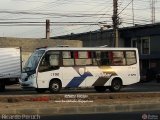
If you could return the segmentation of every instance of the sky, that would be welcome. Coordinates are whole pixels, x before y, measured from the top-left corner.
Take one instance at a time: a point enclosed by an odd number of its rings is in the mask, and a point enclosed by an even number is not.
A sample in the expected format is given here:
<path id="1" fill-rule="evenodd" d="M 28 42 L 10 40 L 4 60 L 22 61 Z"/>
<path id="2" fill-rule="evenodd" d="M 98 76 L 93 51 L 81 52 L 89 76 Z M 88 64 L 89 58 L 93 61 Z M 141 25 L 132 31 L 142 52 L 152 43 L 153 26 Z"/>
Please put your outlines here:
<path id="1" fill-rule="evenodd" d="M 45 22 L 47 18 L 52 22 L 51 27 L 51 37 L 52 37 L 74 33 L 90 32 L 89 31 L 99 30 L 103 25 L 103 24 L 112 25 L 113 4 L 113 0 L 102 0 L 104 1 L 98 0 L 0 0 L 0 37 L 8 37 L 31 38 L 45 38 Z M 133 5 L 131 0 L 118 0 L 118 12 L 120 20 L 121 25 L 120 23 L 119 27 L 133 26 L 133 17 L 135 24 L 151 24 L 151 0 L 133 0 Z M 156 0 L 155 9 L 156 7 L 155 14 L 155 22 L 160 22 L 160 17 L 159 13 L 160 7 L 160 0 Z M 65 22 L 65 24 L 59 24 L 59 23 Z M 76 24 L 81 22 L 81 25 Z"/>

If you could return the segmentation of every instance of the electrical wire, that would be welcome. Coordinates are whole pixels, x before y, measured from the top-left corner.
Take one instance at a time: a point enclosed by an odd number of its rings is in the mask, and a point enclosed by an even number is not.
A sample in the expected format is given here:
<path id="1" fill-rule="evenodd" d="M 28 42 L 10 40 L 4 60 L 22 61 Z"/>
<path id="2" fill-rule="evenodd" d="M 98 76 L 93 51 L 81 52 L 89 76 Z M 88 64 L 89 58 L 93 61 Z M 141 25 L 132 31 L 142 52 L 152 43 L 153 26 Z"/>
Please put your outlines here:
<path id="1" fill-rule="evenodd" d="M 81 0 L 77 1 L 73 0 L 66 0 L 68 1 L 62 0 L 47 1 L 31 0 L 22 0 L 24 1 L 19 0 L 19 2 L 27 2 L 24 4 L 30 4 L 31 2 L 34 4 L 38 3 L 42 4 L 40 6 L 25 10 L 4 9 L 0 9 L 0 16 L 1 14 L 0 22 L 18 22 L 16 23 L 4 23 L 6 24 L 0 23 L 1 27 L 19 26 L 21 27 L 26 26 L 28 27 L 45 26 L 45 22 L 41 22 L 41 21 L 45 21 L 45 19 L 50 19 L 50 21 L 54 21 L 54 23 L 50 23 L 52 27 L 60 27 L 64 29 L 68 26 L 70 27 L 79 25 L 81 27 L 78 31 L 82 28 L 85 29 L 89 31 L 94 29 L 98 27 L 98 24 L 100 24 L 100 22 L 104 22 L 108 24 L 108 22 L 112 24 L 112 4 L 113 4 L 111 0 L 106 0 L 102 1 L 96 0 Z M 148 0 L 144 0 L 138 1 L 140 0 L 134 0 L 134 10 L 137 11 L 135 15 L 135 24 L 141 24 L 150 23 L 150 14 L 149 9 L 150 1 Z M 118 14 L 122 19 L 122 23 L 127 25 L 128 26 L 132 25 L 132 17 L 130 12 L 131 8 L 127 7 L 132 3 L 133 0 L 119 0 L 119 5 L 118 7 L 120 11 Z M 156 15 L 157 13 L 158 14 L 158 10 L 160 9 L 157 4 L 156 8 Z M 156 21 L 160 21 L 160 17 L 157 15 L 156 18 Z M 27 23 L 29 19 L 30 20 L 33 20 L 31 21 L 36 23 Z M 61 21 L 65 23 L 59 23 L 56 21 Z M 140 16 L 143 12 L 144 16 Z M 60 29 L 58 29 L 59 31 L 55 31 L 59 33 Z M 20 21 L 25 23 L 17 23 L 20 22 Z M 75 33 L 76 29 L 72 29 L 74 30 Z M 89 23 L 89 22 L 93 22 L 94 23 Z M 67 31 L 64 32 L 68 33 Z M 80 8 L 78 7 L 81 6 Z"/>
<path id="2" fill-rule="evenodd" d="M 132 0 L 126 5 L 127 6 L 123 8 L 118 14 L 119 16 L 130 4 L 134 1 Z"/>

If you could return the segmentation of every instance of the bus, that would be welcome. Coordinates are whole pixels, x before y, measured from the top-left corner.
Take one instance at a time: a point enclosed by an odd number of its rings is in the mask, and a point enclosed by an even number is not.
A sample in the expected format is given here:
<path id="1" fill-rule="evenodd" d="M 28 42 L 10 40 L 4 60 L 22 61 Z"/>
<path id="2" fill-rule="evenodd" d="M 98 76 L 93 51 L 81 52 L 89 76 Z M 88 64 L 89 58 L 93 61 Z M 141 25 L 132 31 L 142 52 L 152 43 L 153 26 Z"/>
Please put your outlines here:
<path id="1" fill-rule="evenodd" d="M 140 81 L 139 58 L 138 52 L 137 48 L 121 48 L 99 47 L 84 47 L 80 48 L 62 47 L 48 47 L 44 48 L 39 48 L 35 50 L 26 63 L 22 71 L 20 82 L 22 88 L 33 88 L 39 93 L 46 92 L 44 91 L 48 90 L 52 93 L 58 93 L 63 88 L 90 88 L 88 87 L 94 88 L 98 92 L 103 92 L 107 89 L 113 92 L 117 92 L 121 90 L 122 87 L 128 85 L 136 83 Z"/>

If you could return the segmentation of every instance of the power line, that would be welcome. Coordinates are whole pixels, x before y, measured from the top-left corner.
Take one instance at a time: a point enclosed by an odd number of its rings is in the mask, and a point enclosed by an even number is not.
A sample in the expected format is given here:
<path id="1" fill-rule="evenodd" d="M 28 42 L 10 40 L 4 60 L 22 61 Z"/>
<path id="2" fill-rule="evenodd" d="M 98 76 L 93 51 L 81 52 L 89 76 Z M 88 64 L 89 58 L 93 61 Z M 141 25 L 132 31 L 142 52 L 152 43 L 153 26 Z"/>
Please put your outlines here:
<path id="1" fill-rule="evenodd" d="M 22 0 L 24 1 L 18 0 L 22 2 L 28 2 L 24 4 L 29 5 L 32 1 L 34 5 L 38 6 L 38 3 L 41 3 L 41 6 L 30 9 L 26 9 L 20 10 L 15 10 L 11 8 L 7 9 L 1 9 L 0 11 L 16 12 L 14 13 L 0 13 L 1 17 L 0 21 L 4 22 L 8 21 L 9 22 L 19 22 L 19 21 L 23 22 L 32 20 L 33 21 L 39 21 L 40 23 L 12 23 L 0 24 L 1 25 L 3 30 L 5 30 L 5 26 L 11 26 L 15 27 L 18 26 L 23 26 L 21 27 L 21 28 L 25 30 L 27 28 L 23 27 L 24 26 L 31 26 L 38 28 L 35 26 L 45 26 L 45 23 L 41 23 L 40 21 L 44 20 L 45 19 L 49 19 L 52 21 L 69 21 L 66 23 L 51 23 L 52 27 L 54 26 L 58 26 L 62 28 L 63 29 L 65 29 L 65 26 L 76 26 L 80 25 L 82 27 L 87 28 L 88 31 L 93 29 L 98 28 L 99 21 L 105 21 L 105 23 L 111 22 L 112 10 L 112 9 L 108 7 L 112 5 L 112 1 L 110 0 L 98 1 L 100 0 L 78 0 L 80 1 L 70 0 L 67 1 L 63 0 L 54 0 L 50 1 L 48 0 L 44 1 L 34 0 Z M 151 22 L 150 13 L 149 11 L 150 7 L 150 1 L 152 0 L 134 0 L 134 6 L 135 16 L 134 20 L 135 24 L 145 24 Z M 118 0 L 119 2 L 119 6 L 120 10 L 119 14 L 124 21 L 122 22 L 128 26 L 132 24 L 128 24 L 128 23 L 132 23 L 131 7 L 132 6 L 128 7 L 133 1 L 127 0 Z M 77 21 L 84 22 L 91 21 L 96 23 L 67 23 L 71 21 Z M 156 18 L 157 22 L 160 18 L 157 14 Z M 158 8 L 159 9 L 157 4 L 156 11 Z M 18 12 L 27 12 L 25 13 L 20 13 Z M 4 18 L 3 15 L 7 15 Z M 141 16 L 143 11 L 143 16 Z M 76 32 L 76 29 L 73 31 Z M 108 11 L 106 14 L 106 10 Z M 67 28 L 71 28 L 73 27 L 69 27 Z M 154 13 L 159 12 L 157 11 Z M 55 30 L 54 33 L 56 32 Z"/>
<path id="2" fill-rule="evenodd" d="M 0 26 L 43 26 L 47 23 L 44 22 L 0 22 Z M 51 26 L 66 26 L 81 25 L 98 25 L 101 23 L 99 22 L 50 22 Z M 100 22 L 103 23 L 105 22 Z"/>
<path id="3" fill-rule="evenodd" d="M 108 14 L 94 14 L 88 13 L 89 14 L 86 13 L 81 14 L 83 13 L 80 14 L 79 12 L 79 14 L 75 13 L 77 14 L 71 13 L 55 13 L 51 12 L 49 13 L 45 12 L 47 13 L 34 12 L 20 11 L 0 11 L 0 13 L 4 13 L 15 14 L 20 14 L 29 15 L 27 14 L 32 15 L 45 15 L 60 16 L 72 17 L 76 17 L 91 16 L 106 15 Z"/>
<path id="4" fill-rule="evenodd" d="M 153 25 L 155 22 L 155 0 L 151 0 L 151 21 Z"/>
<path id="5" fill-rule="evenodd" d="M 134 1 L 132 0 L 126 5 L 127 6 L 123 8 L 118 14 L 119 16 L 130 4 Z"/>

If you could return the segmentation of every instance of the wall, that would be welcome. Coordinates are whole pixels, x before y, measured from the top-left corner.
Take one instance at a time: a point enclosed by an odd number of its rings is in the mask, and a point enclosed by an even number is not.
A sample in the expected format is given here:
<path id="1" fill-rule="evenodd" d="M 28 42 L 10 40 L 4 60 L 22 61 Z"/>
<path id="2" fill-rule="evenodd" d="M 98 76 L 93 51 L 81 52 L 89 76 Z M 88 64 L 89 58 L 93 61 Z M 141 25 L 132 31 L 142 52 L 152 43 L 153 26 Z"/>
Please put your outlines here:
<path id="1" fill-rule="evenodd" d="M 160 35 L 158 36 L 159 35 L 155 36 L 151 36 L 150 41 L 151 41 L 150 45 L 151 53 L 154 54 L 158 55 L 160 52 Z"/>
<path id="2" fill-rule="evenodd" d="M 0 47 L 21 47 L 22 49 L 22 55 L 23 65 L 25 62 L 31 54 L 36 48 L 48 46 L 49 47 L 54 47 L 60 45 L 69 45 L 71 47 L 82 47 L 82 41 L 78 40 L 61 40 L 55 39 L 57 40 L 51 39 L 41 39 L 25 38 L 12 38 L 0 37 Z"/>

